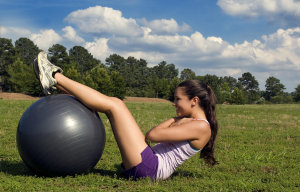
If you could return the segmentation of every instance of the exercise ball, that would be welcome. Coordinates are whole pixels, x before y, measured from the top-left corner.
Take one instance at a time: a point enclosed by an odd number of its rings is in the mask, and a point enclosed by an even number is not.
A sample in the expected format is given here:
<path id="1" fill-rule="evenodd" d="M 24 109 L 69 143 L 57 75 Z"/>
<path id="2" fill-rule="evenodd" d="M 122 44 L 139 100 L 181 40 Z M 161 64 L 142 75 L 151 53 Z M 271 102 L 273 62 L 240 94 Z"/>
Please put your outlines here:
<path id="1" fill-rule="evenodd" d="M 51 176 L 61 176 L 78 174 L 90 171 L 98 162 L 102 154 L 105 143 L 105 131 L 104 126 L 98 114 L 89 109 L 73 96 L 61 94 L 59 95 L 52 95 L 44 97 L 35 102 L 25 111 L 20 120 L 18 125 L 16 138 L 17 142 L 17 147 L 20 155 L 25 164 L 33 171 L 40 175 Z"/>

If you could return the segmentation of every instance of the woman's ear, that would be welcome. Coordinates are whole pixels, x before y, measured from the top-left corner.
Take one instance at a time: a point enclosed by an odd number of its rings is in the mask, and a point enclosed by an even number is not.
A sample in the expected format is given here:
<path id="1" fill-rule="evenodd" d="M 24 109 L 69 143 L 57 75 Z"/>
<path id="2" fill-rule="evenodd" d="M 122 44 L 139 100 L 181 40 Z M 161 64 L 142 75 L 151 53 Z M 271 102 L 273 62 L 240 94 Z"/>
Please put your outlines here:
<path id="1" fill-rule="evenodd" d="M 199 104 L 199 99 L 196 95 L 193 99 L 192 97 L 192 104 L 195 106 Z"/>

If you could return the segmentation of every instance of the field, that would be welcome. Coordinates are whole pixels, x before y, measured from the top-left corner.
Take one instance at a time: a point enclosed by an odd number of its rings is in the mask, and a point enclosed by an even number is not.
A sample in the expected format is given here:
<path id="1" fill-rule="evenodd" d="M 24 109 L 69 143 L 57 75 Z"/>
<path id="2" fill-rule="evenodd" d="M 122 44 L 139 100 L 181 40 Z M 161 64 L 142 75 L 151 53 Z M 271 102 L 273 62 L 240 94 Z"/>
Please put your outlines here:
<path id="1" fill-rule="evenodd" d="M 16 148 L 16 129 L 20 118 L 25 111 L 35 100 L 8 100 L 0 99 L 0 191 L 300 191 L 300 105 L 218 105 L 219 132 L 215 154 L 219 164 L 212 168 L 206 165 L 198 155 L 189 160 L 175 172 L 172 177 L 164 181 L 153 182 L 149 179 L 144 179 L 137 181 L 126 180 L 123 176 L 120 166 L 121 160 L 118 149 L 106 117 L 101 115 L 106 127 L 106 145 L 102 157 L 94 169 L 89 173 L 81 175 L 62 177 L 43 177 L 34 175 L 23 163 Z M 175 115 L 172 105 L 167 102 L 136 102 L 128 101 L 126 103 L 144 132 L 167 118 Z"/>

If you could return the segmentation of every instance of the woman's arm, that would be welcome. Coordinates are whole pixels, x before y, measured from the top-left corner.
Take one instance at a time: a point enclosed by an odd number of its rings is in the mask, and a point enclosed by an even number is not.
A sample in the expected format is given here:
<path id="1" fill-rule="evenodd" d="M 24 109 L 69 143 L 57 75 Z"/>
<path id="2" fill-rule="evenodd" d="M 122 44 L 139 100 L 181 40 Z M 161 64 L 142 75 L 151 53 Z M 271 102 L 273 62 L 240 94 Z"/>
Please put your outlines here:
<path id="1" fill-rule="evenodd" d="M 146 141 L 148 140 L 153 141 L 150 138 L 153 133 L 152 134 L 153 130 L 161 129 L 165 129 L 168 128 L 173 124 L 174 124 L 176 120 L 175 116 L 174 118 L 171 118 L 158 125 L 155 127 L 154 127 L 148 131 L 147 132 L 145 136 Z"/>
<path id="2" fill-rule="evenodd" d="M 146 139 L 147 139 L 154 142 L 166 142 L 179 141 L 190 140 L 201 139 L 201 137 L 206 136 L 211 133 L 210 132 L 209 124 L 208 126 L 207 123 L 200 121 L 195 121 L 190 118 L 172 118 L 162 123 L 148 131 L 146 135 Z"/>

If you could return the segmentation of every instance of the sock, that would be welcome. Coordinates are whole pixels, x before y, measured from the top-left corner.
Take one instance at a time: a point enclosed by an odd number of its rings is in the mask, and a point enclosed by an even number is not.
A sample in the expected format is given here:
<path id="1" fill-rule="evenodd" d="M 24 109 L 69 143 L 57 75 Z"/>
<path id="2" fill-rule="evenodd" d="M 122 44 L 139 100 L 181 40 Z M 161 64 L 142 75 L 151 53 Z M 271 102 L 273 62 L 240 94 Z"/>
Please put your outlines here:
<path id="1" fill-rule="evenodd" d="M 52 77 L 54 78 L 56 73 L 59 71 L 56 71 L 52 73 Z"/>

